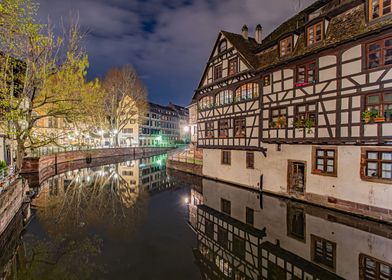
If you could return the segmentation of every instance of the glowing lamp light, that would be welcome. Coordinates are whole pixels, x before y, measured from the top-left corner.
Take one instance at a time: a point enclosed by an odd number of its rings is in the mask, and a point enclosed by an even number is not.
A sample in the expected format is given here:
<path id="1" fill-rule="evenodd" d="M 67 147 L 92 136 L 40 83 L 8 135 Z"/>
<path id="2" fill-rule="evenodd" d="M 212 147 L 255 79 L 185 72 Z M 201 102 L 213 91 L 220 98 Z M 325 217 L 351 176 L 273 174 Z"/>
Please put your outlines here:
<path id="1" fill-rule="evenodd" d="M 184 132 L 187 133 L 191 130 L 190 129 L 189 126 L 185 126 L 184 128 Z"/>
<path id="2" fill-rule="evenodd" d="M 189 204 L 189 198 L 187 197 L 184 198 L 184 203 L 187 204 Z"/>
<path id="3" fill-rule="evenodd" d="M 119 133 L 118 132 L 118 130 L 116 129 L 112 132 L 115 134 Z"/>

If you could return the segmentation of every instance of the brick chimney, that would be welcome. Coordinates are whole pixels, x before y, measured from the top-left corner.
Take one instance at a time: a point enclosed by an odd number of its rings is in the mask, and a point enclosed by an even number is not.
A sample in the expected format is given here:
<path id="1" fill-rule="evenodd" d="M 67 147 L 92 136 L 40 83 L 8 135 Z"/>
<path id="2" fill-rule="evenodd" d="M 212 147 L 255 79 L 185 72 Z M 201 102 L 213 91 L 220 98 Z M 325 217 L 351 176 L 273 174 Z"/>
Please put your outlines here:
<path id="1" fill-rule="evenodd" d="M 259 23 L 256 27 L 255 35 L 255 39 L 258 44 L 261 44 L 262 42 L 262 27 Z"/>
<path id="2" fill-rule="evenodd" d="M 247 25 L 244 25 L 242 28 L 242 35 L 245 40 L 248 40 L 248 29 Z"/>

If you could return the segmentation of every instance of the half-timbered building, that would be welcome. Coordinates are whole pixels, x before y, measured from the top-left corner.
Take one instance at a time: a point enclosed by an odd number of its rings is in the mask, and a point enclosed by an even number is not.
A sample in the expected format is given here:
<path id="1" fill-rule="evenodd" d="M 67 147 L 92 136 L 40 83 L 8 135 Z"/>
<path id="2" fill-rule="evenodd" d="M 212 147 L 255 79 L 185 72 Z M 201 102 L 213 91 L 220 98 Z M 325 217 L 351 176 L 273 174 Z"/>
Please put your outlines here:
<path id="1" fill-rule="evenodd" d="M 391 226 L 360 218 L 308 204 L 296 202 L 285 198 L 280 198 L 203 178 L 202 193 L 198 193 L 200 187 L 194 188 L 191 193 L 189 218 L 197 236 L 197 244 L 194 250 L 194 256 L 204 279 L 354 279 L 391 279 L 392 275 L 392 230 Z M 194 217 L 193 208 L 198 209 Z"/>
<path id="2" fill-rule="evenodd" d="M 287 196 L 292 196 L 333 207 L 341 207 L 366 213 L 391 214 L 392 184 L 392 7 L 389 1 L 375 0 L 319 0 L 282 24 L 266 37 L 262 38 L 262 26 L 257 26 L 254 38 L 250 37 L 247 26 L 242 27 L 242 34 L 220 31 L 193 100 L 198 103 L 198 146 L 203 149 L 204 162 L 203 171 L 205 176 Z"/>

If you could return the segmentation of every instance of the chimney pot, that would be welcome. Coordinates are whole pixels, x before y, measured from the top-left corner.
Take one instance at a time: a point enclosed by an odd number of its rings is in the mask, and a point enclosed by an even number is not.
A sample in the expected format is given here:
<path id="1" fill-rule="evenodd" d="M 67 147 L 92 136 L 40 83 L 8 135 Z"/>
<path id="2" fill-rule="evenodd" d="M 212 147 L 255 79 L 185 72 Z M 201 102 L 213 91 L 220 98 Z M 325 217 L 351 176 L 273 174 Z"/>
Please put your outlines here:
<path id="1" fill-rule="evenodd" d="M 263 43 L 262 42 L 262 27 L 259 23 L 256 27 L 255 38 L 256 42 L 259 44 Z"/>
<path id="2" fill-rule="evenodd" d="M 245 40 L 248 40 L 248 29 L 247 25 L 244 25 L 242 28 L 242 35 Z"/>

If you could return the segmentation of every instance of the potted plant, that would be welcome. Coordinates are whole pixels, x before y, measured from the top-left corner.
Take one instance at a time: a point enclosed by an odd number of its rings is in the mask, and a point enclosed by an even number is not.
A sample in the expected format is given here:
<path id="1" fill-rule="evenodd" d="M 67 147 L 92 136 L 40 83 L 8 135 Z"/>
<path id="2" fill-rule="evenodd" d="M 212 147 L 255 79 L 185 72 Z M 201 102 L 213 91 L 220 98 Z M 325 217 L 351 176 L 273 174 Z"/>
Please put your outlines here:
<path id="1" fill-rule="evenodd" d="M 304 124 L 302 120 L 300 119 L 296 119 L 293 124 L 295 128 L 302 128 Z"/>
<path id="2" fill-rule="evenodd" d="M 305 124 L 304 125 L 308 134 L 314 133 L 313 132 L 313 130 L 312 129 L 315 124 L 315 121 L 312 119 L 309 118 L 305 120 Z"/>
<path id="3" fill-rule="evenodd" d="M 385 117 L 384 117 L 380 115 L 376 115 L 378 116 L 374 117 L 374 121 L 377 123 L 384 122 L 385 121 Z"/>
<path id="4" fill-rule="evenodd" d="M 284 117 L 278 117 L 278 118 L 276 122 L 276 126 L 277 128 L 281 128 L 286 126 L 286 117 L 282 116 Z"/>
<path id="5" fill-rule="evenodd" d="M 276 127 L 276 123 L 273 121 L 272 120 L 269 124 L 270 128 L 275 128 Z"/>
<path id="6" fill-rule="evenodd" d="M 373 117 L 374 116 L 372 111 L 368 110 L 365 110 L 362 114 L 362 118 L 363 120 L 366 124 L 372 121 Z"/>

